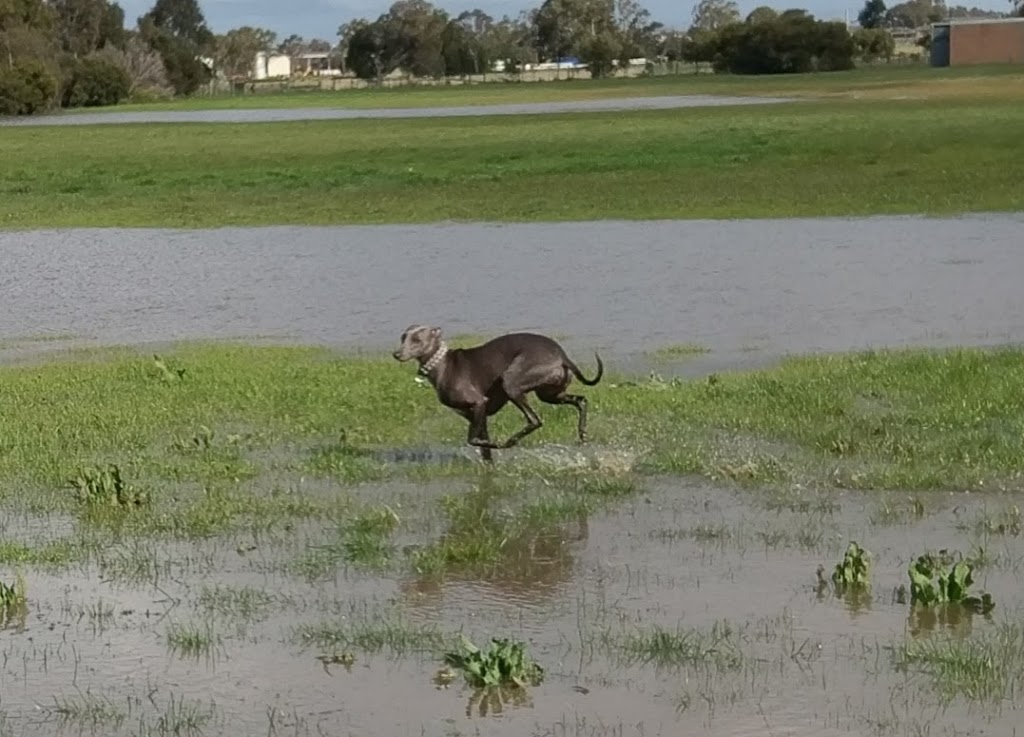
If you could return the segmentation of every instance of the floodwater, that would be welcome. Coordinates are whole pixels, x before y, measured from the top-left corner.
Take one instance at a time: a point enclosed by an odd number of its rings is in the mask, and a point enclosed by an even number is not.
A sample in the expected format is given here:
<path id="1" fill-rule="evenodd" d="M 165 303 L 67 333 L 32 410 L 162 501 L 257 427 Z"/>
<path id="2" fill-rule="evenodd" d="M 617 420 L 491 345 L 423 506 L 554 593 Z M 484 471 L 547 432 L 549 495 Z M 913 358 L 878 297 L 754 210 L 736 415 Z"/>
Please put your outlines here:
<path id="1" fill-rule="evenodd" d="M 1018 577 L 1024 545 L 1008 499 L 974 494 L 925 494 L 921 509 L 900 495 L 744 491 L 664 479 L 610 512 L 564 525 L 560 533 L 522 541 L 518 564 L 500 575 L 429 583 L 409 573 L 373 574 L 342 568 L 310 580 L 288 573 L 285 565 L 325 540 L 325 534 L 308 526 L 279 537 L 248 533 L 187 543 L 116 543 L 108 558 L 123 565 L 84 569 L 61 578 L 31 573 L 31 612 L 23 627 L 0 632 L 0 726 L 17 735 L 91 734 L 322 735 L 409 737 L 424 735 L 606 735 L 620 737 L 693 735 L 782 736 L 1014 734 L 1019 682 L 984 707 L 961 696 L 941 708 L 934 682 L 915 666 L 904 672 L 893 662 L 902 644 L 951 643 L 990 635 L 1006 620 L 1014 620 L 1024 600 Z M 442 663 L 438 654 L 403 649 L 401 633 L 432 629 L 449 634 L 461 631 L 480 644 L 493 635 L 521 639 L 547 672 L 543 684 L 529 689 L 526 700 L 483 713 L 459 680 L 440 690 L 431 681 Z M 942 623 L 915 618 L 894 596 L 914 555 L 941 545 L 967 553 L 980 544 L 990 553 L 975 585 L 995 595 L 994 613 Z M 440 492 L 482 493 L 476 489 L 396 484 L 363 489 L 401 509 L 414 538 L 426 543 L 442 532 L 429 512 Z M 835 565 L 851 537 L 872 551 L 871 594 L 847 601 L 816 585 L 816 567 Z M 658 628 L 690 634 L 694 661 L 665 665 L 630 656 L 628 644 Z M 382 648 L 306 646 L 295 635 L 305 624 L 381 633 Z M 211 651 L 195 657 L 168 649 L 166 633 L 179 626 L 209 627 L 221 640 Z M 262 606 L 232 610 L 210 591 L 262 592 Z M 351 666 L 322 664 L 317 655 L 355 654 Z M 132 561 L 152 557 L 151 571 L 134 581 Z M 990 524 L 999 519 L 1015 521 L 1009 528 Z"/>
<path id="2" fill-rule="evenodd" d="M 0 347 L 8 353 L 67 343 L 135 344 L 201 338 L 265 338 L 340 346 L 389 348 L 409 323 L 426 322 L 442 326 L 448 335 L 467 333 L 487 336 L 513 330 L 538 330 L 562 336 L 586 368 L 595 347 L 623 369 L 640 353 L 673 344 L 698 344 L 710 352 L 686 362 L 695 371 L 754 365 L 794 352 L 831 351 L 882 346 L 1010 343 L 1024 339 L 1024 251 L 1020 246 L 1024 214 L 935 219 L 912 217 L 710 221 L 601 222 L 548 224 L 229 228 L 211 230 L 113 229 L 0 232 L 0 295 Z"/>
<path id="3" fill-rule="evenodd" d="M 255 123 L 323 120 L 422 118 L 509 115 L 553 114 L 560 113 L 651 110 L 705 107 L 758 105 L 794 102 L 790 98 L 772 97 L 697 95 L 676 95 L 592 100 L 412 108 L 349 109 L 336 107 L 322 108 L 162 111 L 79 113 L 11 118 L 0 118 L 0 125 L 29 126 L 160 123 Z"/>

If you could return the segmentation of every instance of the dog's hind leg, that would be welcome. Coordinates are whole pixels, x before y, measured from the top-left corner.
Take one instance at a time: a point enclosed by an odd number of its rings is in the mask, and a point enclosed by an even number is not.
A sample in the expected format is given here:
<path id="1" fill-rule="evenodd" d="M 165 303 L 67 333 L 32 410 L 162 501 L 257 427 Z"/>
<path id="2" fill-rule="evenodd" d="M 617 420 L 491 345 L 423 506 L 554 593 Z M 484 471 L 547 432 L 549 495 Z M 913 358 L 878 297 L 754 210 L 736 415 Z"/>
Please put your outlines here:
<path id="1" fill-rule="evenodd" d="M 510 395 L 509 399 L 523 414 L 527 424 L 499 446 L 504 449 L 511 448 L 528 435 L 542 427 L 543 422 L 527 401 L 525 395 L 514 396 Z"/>
<path id="2" fill-rule="evenodd" d="M 578 438 L 581 443 L 587 442 L 587 432 L 586 428 L 587 418 L 587 401 L 586 397 L 579 395 L 566 394 L 564 390 L 546 390 L 541 389 L 536 392 L 538 398 L 545 403 L 553 405 L 571 405 L 576 408 L 578 415 Z"/>

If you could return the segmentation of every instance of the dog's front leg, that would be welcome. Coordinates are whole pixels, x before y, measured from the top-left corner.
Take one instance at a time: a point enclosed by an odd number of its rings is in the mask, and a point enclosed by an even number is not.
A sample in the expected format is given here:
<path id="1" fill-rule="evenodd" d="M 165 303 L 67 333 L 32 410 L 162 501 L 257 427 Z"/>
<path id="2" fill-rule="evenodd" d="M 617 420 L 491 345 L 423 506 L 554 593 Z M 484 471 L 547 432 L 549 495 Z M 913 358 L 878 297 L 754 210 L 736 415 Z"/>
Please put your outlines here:
<path id="1" fill-rule="evenodd" d="M 468 435 L 468 444 L 481 449 L 481 456 L 484 461 L 492 462 L 492 450 L 499 447 L 490 440 L 487 425 L 487 409 L 486 402 L 473 407 L 469 417 L 470 423 Z"/>

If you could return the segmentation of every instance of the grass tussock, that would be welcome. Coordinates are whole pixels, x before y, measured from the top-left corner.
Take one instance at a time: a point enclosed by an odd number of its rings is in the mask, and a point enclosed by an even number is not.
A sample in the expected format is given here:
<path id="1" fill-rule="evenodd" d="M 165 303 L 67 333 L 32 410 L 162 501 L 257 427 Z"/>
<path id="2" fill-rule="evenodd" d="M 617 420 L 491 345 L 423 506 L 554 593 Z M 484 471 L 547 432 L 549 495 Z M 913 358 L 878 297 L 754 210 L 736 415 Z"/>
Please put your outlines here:
<path id="1" fill-rule="evenodd" d="M 656 625 L 651 627 L 628 632 L 617 636 L 605 635 L 606 645 L 618 652 L 628 661 L 664 667 L 681 666 L 710 666 L 723 670 L 736 670 L 742 666 L 744 659 L 737 632 L 729 623 L 716 623 L 710 630 L 684 629 L 669 630 Z"/>

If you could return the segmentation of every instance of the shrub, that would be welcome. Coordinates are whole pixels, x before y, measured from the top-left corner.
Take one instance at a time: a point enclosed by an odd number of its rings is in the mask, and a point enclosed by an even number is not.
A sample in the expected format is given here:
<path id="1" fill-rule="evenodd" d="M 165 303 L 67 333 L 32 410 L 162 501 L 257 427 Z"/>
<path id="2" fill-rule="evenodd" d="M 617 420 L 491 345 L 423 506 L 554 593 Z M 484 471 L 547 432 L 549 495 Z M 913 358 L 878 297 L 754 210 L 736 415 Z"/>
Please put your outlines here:
<path id="1" fill-rule="evenodd" d="M 24 60 L 15 63 L 11 68 L 0 68 L 0 114 L 9 115 L 29 115 L 48 110 L 55 102 L 58 84 L 56 78 L 43 63 L 32 60 Z"/>
<path id="2" fill-rule="evenodd" d="M 115 105 L 129 96 L 131 85 L 131 81 L 125 70 L 107 58 L 100 56 L 92 56 L 75 61 L 68 86 L 64 90 L 62 103 L 66 107 L 87 107 Z"/>
<path id="3" fill-rule="evenodd" d="M 716 70 L 740 74 L 760 74 L 803 73 L 815 71 L 839 71 L 853 68 L 854 41 L 843 23 L 819 21 L 805 11 L 789 10 L 774 18 L 762 15 L 749 22 L 731 24 L 720 31 L 715 44 L 714 63 Z"/>

